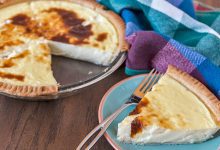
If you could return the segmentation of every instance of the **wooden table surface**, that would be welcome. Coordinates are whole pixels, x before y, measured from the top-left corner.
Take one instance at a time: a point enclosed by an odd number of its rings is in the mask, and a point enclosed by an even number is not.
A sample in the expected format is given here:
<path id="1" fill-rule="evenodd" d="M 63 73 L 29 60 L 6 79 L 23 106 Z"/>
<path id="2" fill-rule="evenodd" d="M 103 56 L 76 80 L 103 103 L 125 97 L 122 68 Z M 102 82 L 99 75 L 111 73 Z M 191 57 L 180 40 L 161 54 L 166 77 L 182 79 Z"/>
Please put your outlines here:
<path id="1" fill-rule="evenodd" d="M 74 150 L 88 132 L 95 127 L 98 123 L 98 116 L 97 116 L 99 104 L 102 97 L 109 88 L 116 83 L 122 79 L 126 78 L 123 67 L 122 67 L 110 76 L 96 84 L 89 87 L 83 90 L 79 93 L 67 98 L 62 99 L 50 102 L 31 102 L 16 100 L 2 96 L 0 96 L 0 150 L 15 150 L 13 149 L 24 150 L 36 149 L 42 150 L 46 149 L 53 150 Z M 107 150 L 111 150 L 112 148 L 105 139 L 104 137 L 95 145 L 94 149 Z"/>
<path id="2" fill-rule="evenodd" d="M 97 114 L 100 101 L 105 92 L 113 85 L 122 79 L 126 78 L 123 67 L 122 67 L 110 76 L 96 84 L 91 86 L 77 94 L 70 97 L 50 102 L 31 102 L 16 100 L 0 96 L 0 150 L 15 150 L 13 149 L 24 150 L 36 149 L 42 150 L 46 149 L 53 150 L 72 150 L 76 148 L 76 147 L 87 134 L 90 130 L 94 128 L 98 123 L 98 119 Z M 102 150 L 111 150 L 112 148 L 108 143 L 104 137 L 99 140 L 99 141 L 94 147 L 93 149 Z M 203 1 L 207 1 L 215 6 L 220 6 L 220 0 L 200 0 Z"/>

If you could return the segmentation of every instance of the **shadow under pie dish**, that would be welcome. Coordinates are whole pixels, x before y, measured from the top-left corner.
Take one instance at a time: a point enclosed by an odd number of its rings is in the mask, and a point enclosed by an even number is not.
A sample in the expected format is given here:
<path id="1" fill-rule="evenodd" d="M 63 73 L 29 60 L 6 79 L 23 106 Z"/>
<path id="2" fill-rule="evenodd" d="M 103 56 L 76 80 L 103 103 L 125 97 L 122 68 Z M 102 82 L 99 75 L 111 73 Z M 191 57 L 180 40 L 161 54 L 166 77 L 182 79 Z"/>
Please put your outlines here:
<path id="1" fill-rule="evenodd" d="M 154 86 L 151 91 L 147 93 L 137 106 L 123 121 L 118 124 L 118 131 L 117 136 L 118 140 L 126 143 L 141 144 L 176 144 L 199 143 L 207 140 L 213 137 L 213 136 L 220 128 L 220 103 L 218 98 L 213 94 L 201 83 L 186 73 L 172 66 L 169 66 L 167 71 L 159 81 Z"/>
<path id="2" fill-rule="evenodd" d="M 30 1 L 22 2 L 4 7 L 0 9 L 0 15 L 3 16 L 0 20 L 0 84 L 1 82 L 0 91 L 6 93 L 19 96 L 35 97 L 35 96 L 55 94 L 58 92 L 58 84 L 53 75 L 51 67 L 51 55 L 56 55 L 89 62 L 103 66 L 109 66 L 114 61 L 121 51 L 125 51 L 129 48 L 124 38 L 124 33 L 125 27 L 123 21 L 117 15 L 110 11 L 102 9 L 104 8 L 95 2 L 89 1 L 49 1 Z"/>

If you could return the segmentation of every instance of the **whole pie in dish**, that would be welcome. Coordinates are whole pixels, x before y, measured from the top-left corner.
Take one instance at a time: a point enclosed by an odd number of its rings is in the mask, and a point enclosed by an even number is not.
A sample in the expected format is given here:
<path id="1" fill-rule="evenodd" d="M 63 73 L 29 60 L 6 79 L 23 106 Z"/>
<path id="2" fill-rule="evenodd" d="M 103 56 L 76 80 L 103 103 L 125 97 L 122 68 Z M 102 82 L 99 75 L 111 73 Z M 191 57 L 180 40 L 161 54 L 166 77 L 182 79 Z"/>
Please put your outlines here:
<path id="1" fill-rule="evenodd" d="M 100 5 L 93 1 L 83 1 L 79 0 L 65 1 L 51 1 L 53 0 L 43 1 L 38 1 L 29 1 L 11 5 L 9 0 L 9 6 L 0 9 L 0 77 L 0 91 L 10 94 L 21 96 L 34 96 L 52 94 L 58 92 L 58 85 L 53 76 L 51 68 L 51 56 L 52 54 L 90 62 L 100 65 L 108 66 L 113 62 L 120 52 L 129 49 L 124 37 L 125 26 L 121 18 L 111 11 L 105 10 L 102 5 Z"/>
<path id="2" fill-rule="evenodd" d="M 166 73 L 158 82 L 152 89 L 151 91 L 147 93 L 137 106 L 118 126 L 118 140 L 129 143 L 139 144 L 166 143 L 174 144 L 187 143 L 195 143 L 204 141 L 212 137 L 220 128 L 220 101 L 201 83 L 186 73 L 179 70 L 173 66 L 169 66 Z"/>

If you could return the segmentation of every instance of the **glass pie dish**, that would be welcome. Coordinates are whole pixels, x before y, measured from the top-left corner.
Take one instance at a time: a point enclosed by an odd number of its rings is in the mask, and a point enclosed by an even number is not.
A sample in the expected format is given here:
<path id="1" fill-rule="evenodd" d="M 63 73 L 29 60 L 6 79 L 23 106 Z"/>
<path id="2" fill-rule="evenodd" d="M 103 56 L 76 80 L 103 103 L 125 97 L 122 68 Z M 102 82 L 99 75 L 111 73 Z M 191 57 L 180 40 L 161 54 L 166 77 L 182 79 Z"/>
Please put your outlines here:
<path id="1" fill-rule="evenodd" d="M 115 60 L 109 65 L 108 66 L 104 66 L 96 65 L 91 63 L 59 56 L 52 55 L 52 66 L 53 74 L 56 80 L 59 84 L 59 89 L 57 93 L 56 94 L 30 97 L 17 96 L 3 92 L 0 94 L 10 97 L 18 99 L 28 100 L 32 101 L 49 100 L 56 99 L 68 96 L 73 94 L 83 88 L 85 88 L 107 77 L 108 76 L 121 66 L 121 64 L 125 61 L 126 57 L 126 52 L 120 52 L 117 56 Z M 0 5 L 0 9 L 23 2 L 29 2 L 33 0 L 10 0 L 5 3 Z"/>
<path id="2" fill-rule="evenodd" d="M 88 87 L 91 85 L 96 83 L 110 75 L 122 65 L 126 58 L 126 52 L 121 52 L 115 60 L 111 65 L 106 67 L 97 65 L 90 63 L 63 57 L 56 56 L 52 56 L 52 67 L 54 74 L 55 77 L 57 81 L 60 85 L 58 93 L 52 95 L 48 95 L 33 97 L 28 97 L 16 96 L 1 92 L 1 94 L 10 97 L 14 98 L 19 99 L 34 101 L 38 101 L 51 100 L 65 97 L 70 96 L 84 88 Z"/>

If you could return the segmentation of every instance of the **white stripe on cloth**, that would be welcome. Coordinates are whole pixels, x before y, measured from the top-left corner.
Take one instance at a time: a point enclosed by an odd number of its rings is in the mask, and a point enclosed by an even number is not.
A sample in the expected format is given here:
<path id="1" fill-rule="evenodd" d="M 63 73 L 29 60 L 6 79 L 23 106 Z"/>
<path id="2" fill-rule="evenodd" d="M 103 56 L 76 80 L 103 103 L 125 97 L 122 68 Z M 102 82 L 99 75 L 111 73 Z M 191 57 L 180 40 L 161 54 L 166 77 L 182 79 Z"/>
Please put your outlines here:
<path id="1" fill-rule="evenodd" d="M 136 0 L 142 4 L 152 8 L 168 16 L 178 22 L 182 24 L 188 28 L 193 30 L 197 32 L 203 33 L 207 33 L 212 34 L 219 38 L 220 40 L 220 35 L 214 30 L 205 24 L 202 23 L 194 19 L 187 14 L 181 10 L 177 8 L 168 2 L 164 0 Z M 185 19 L 182 19 L 183 18 Z"/>

